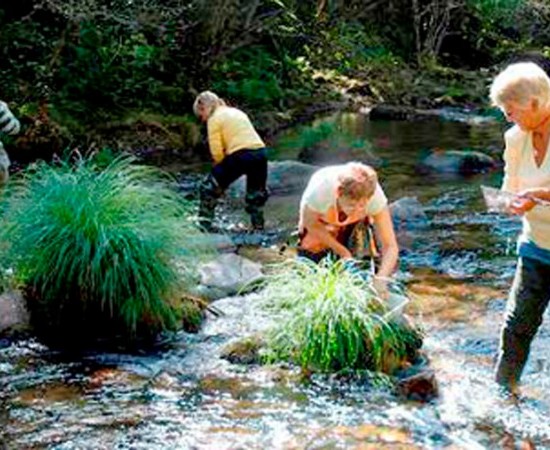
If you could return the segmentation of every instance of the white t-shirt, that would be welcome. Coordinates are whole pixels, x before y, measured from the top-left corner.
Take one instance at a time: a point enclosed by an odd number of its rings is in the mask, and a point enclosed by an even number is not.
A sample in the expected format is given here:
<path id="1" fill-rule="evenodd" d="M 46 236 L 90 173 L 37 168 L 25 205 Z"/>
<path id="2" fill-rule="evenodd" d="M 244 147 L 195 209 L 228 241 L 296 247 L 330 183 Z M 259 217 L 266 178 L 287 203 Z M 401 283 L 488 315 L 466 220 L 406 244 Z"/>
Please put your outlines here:
<path id="1" fill-rule="evenodd" d="M 540 168 L 536 165 L 534 157 L 534 149 L 532 143 L 532 134 L 522 130 L 516 125 L 505 133 L 505 146 L 504 156 L 505 166 L 504 170 L 505 174 L 502 186 L 502 190 L 514 193 L 530 188 L 550 188 L 550 144 Z M 541 248 L 550 251 L 550 207 L 537 205 L 523 216 L 523 227 L 519 242 L 531 241 Z"/>

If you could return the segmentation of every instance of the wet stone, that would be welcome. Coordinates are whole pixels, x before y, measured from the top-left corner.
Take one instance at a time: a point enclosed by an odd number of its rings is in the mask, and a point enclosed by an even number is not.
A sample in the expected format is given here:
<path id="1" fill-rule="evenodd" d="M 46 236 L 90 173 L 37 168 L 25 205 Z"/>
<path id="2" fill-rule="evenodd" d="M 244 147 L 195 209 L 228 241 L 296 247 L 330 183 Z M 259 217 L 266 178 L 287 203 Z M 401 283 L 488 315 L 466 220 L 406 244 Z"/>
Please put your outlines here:
<path id="1" fill-rule="evenodd" d="M 422 371 L 398 380 L 397 386 L 398 394 L 410 400 L 424 402 L 428 402 L 438 397 L 439 393 L 439 389 L 434 370 L 427 369 Z"/>
<path id="2" fill-rule="evenodd" d="M 255 364 L 260 362 L 260 356 L 259 352 L 263 344 L 260 337 L 249 337 L 244 339 L 230 343 L 222 350 L 221 357 L 234 364 Z"/>

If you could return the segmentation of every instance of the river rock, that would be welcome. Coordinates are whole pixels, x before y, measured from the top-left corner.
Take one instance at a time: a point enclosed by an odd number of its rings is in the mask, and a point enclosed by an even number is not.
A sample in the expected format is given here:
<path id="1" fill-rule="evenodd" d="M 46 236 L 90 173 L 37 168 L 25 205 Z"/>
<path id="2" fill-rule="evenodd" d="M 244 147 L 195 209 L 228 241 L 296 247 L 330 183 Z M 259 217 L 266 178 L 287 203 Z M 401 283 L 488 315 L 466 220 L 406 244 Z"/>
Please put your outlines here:
<path id="1" fill-rule="evenodd" d="M 286 195 L 296 193 L 301 193 L 305 188 L 311 176 L 320 167 L 313 165 L 307 164 L 297 161 L 277 161 L 268 163 L 268 173 L 267 186 L 271 194 L 276 195 Z M 242 197 L 245 192 L 245 177 L 241 177 L 239 180 L 231 185 L 228 190 L 228 195 L 232 197 Z"/>
<path id="2" fill-rule="evenodd" d="M 255 364 L 260 362 L 260 350 L 265 344 L 260 336 L 251 336 L 230 343 L 222 349 L 221 357 L 234 364 Z"/>
<path id="3" fill-rule="evenodd" d="M 424 207 L 416 197 L 402 197 L 389 205 L 389 207 L 393 222 L 398 243 L 400 249 L 409 251 L 422 246 L 425 241 L 425 230 L 430 227 L 430 222 L 424 210 Z"/>
<path id="4" fill-rule="evenodd" d="M 29 313 L 27 309 L 25 300 L 19 291 L 9 291 L 0 295 L 0 334 L 10 333 L 12 331 L 19 331 L 28 328 L 30 319 Z"/>
<path id="5" fill-rule="evenodd" d="M 236 294 L 252 284 L 262 279 L 263 277 L 260 264 L 253 262 L 234 253 L 227 253 L 219 256 L 215 259 L 207 263 L 202 264 L 198 270 L 200 277 L 201 286 L 215 293 L 217 298 Z M 211 297 L 211 295 L 206 296 Z"/>
<path id="6" fill-rule="evenodd" d="M 397 387 L 399 394 L 410 400 L 425 402 L 428 402 L 436 398 L 439 394 L 439 388 L 434 371 L 430 369 L 427 369 L 404 378 L 398 380 Z"/>
<path id="7" fill-rule="evenodd" d="M 424 210 L 423 206 L 420 202 L 417 197 L 408 197 L 403 197 L 391 203 L 389 207 L 395 229 L 398 230 L 404 228 L 426 228 L 429 224 L 429 220 Z"/>
<path id="8" fill-rule="evenodd" d="M 495 122 L 495 118 L 483 116 L 466 111 L 449 108 L 433 109 L 419 109 L 407 106 L 400 106 L 384 104 L 380 104 L 373 107 L 369 113 L 369 119 L 373 121 L 443 121 L 448 121 L 464 123 L 470 125 L 480 125 Z"/>
<path id="9" fill-rule="evenodd" d="M 423 172 L 439 174 L 458 174 L 465 175 L 489 172 L 497 167 L 495 160 L 491 157 L 481 152 L 475 151 L 441 150 L 436 150 L 426 157 L 420 165 L 419 169 Z"/>

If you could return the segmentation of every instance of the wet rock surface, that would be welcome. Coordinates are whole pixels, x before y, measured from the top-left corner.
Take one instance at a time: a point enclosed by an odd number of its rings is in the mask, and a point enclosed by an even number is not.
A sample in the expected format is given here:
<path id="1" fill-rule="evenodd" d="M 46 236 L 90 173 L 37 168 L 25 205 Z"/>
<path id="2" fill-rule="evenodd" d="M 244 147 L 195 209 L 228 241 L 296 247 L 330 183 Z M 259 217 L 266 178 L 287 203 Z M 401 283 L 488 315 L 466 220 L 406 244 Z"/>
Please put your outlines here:
<path id="1" fill-rule="evenodd" d="M 236 254 L 232 253 L 227 253 L 219 256 L 215 259 L 200 266 L 198 270 L 200 277 L 200 282 L 205 288 L 217 293 L 220 298 L 224 296 L 236 294 L 262 279 L 263 275 L 261 265 Z"/>
<path id="2" fill-rule="evenodd" d="M 411 121 L 415 122 L 422 121 L 450 121 L 469 124 L 470 125 L 480 125 L 494 122 L 496 118 L 472 114 L 472 111 L 451 108 L 433 109 L 420 109 L 412 107 L 384 104 L 378 104 L 371 109 L 369 115 L 370 120 L 377 121 Z"/>
<path id="3" fill-rule="evenodd" d="M 497 162 L 490 156 L 478 151 L 441 150 L 435 150 L 420 163 L 419 168 L 423 173 L 468 175 L 488 172 L 497 169 Z"/>
<path id="4" fill-rule="evenodd" d="M 15 332 L 27 330 L 30 325 L 30 318 L 25 299 L 23 297 L 21 292 L 17 291 L 9 291 L 0 295 L 0 335 L 5 334 L 9 334 Z"/>
<path id="5" fill-rule="evenodd" d="M 306 186 L 312 174 L 319 169 L 319 166 L 308 164 L 297 161 L 270 161 L 268 167 L 268 176 L 267 185 L 268 189 L 272 195 L 281 195 L 293 193 L 301 193 Z M 234 197 L 239 197 L 245 195 L 245 179 L 241 178 L 236 182 L 232 184 L 228 190 L 227 195 Z"/>

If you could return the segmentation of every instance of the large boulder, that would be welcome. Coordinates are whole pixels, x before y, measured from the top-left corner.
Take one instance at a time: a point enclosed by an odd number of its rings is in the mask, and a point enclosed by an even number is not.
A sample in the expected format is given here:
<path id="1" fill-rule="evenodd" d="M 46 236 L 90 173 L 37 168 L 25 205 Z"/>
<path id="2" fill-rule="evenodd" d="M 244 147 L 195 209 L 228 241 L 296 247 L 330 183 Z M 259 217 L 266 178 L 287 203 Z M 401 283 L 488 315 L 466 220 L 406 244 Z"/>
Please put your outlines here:
<path id="1" fill-rule="evenodd" d="M 271 194 L 276 195 L 285 195 L 297 193 L 301 193 L 305 188 L 311 176 L 320 167 L 296 161 L 277 161 L 268 163 L 268 175 L 267 186 Z M 236 182 L 232 184 L 228 190 L 228 195 L 235 197 L 242 197 L 245 192 L 245 178 L 243 177 Z"/>
<path id="2" fill-rule="evenodd" d="M 29 328 L 30 318 L 29 313 L 27 309 L 25 300 L 20 292 L 16 291 L 11 291 L 0 294 L 0 334 L 4 334 L 16 331 L 20 331 Z"/>
<path id="3" fill-rule="evenodd" d="M 211 299 L 220 298 L 227 296 L 234 295 L 240 292 L 263 278 L 260 264 L 253 262 L 234 253 L 221 254 L 215 259 L 207 263 L 202 264 L 199 268 L 200 281 L 201 285 L 198 289 L 197 293 Z"/>
<path id="4" fill-rule="evenodd" d="M 423 173 L 444 174 L 454 174 L 465 175 L 488 172 L 497 168 L 497 163 L 492 157 L 481 152 L 475 151 L 441 150 L 435 150 L 422 161 L 419 168 Z"/>

